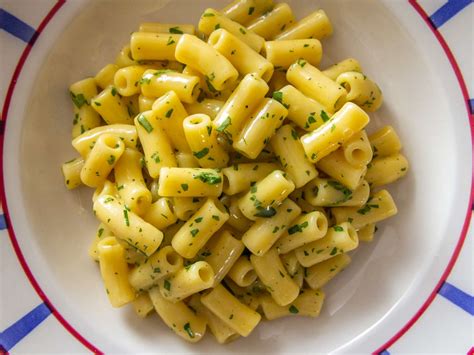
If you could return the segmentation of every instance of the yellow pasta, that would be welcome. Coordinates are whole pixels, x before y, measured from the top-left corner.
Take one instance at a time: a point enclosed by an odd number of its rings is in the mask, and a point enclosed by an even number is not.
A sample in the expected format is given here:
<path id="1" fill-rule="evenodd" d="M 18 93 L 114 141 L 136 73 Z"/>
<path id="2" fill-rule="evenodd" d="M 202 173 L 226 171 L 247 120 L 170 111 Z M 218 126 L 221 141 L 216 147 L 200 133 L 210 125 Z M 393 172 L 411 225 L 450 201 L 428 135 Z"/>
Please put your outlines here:
<path id="1" fill-rule="evenodd" d="M 135 312 L 139 317 L 144 318 L 150 314 L 154 309 L 153 303 L 152 303 L 148 294 L 146 293 L 142 293 L 137 296 L 137 297 L 133 302 L 133 307 L 135 311 Z"/>
<path id="2" fill-rule="evenodd" d="M 301 141 L 306 154 L 311 162 L 316 162 L 334 151 L 348 140 L 357 132 L 363 129 L 369 123 L 369 116 L 361 109 L 357 105 L 350 103 L 346 103 L 335 115 L 316 130 L 301 137 Z"/>
<path id="3" fill-rule="evenodd" d="M 222 192 L 222 173 L 221 173 L 214 169 L 176 168 L 162 168 L 160 173 L 159 184 L 159 195 L 167 197 L 202 197 L 206 196 L 213 197 L 218 197 Z"/>
<path id="4" fill-rule="evenodd" d="M 318 290 L 325 285 L 331 280 L 339 273 L 347 267 L 351 261 L 351 258 L 346 254 L 340 254 L 322 262 L 316 264 L 306 269 L 304 274 L 306 283 L 314 290 Z"/>
<path id="5" fill-rule="evenodd" d="M 254 270 L 253 266 L 247 256 L 242 256 L 236 261 L 228 273 L 228 277 L 236 283 L 239 287 L 245 287 L 249 286 L 254 283 L 257 279 L 257 275 Z"/>
<path id="6" fill-rule="evenodd" d="M 282 317 L 295 315 L 298 316 L 304 316 L 315 317 L 319 316 L 324 301 L 325 295 L 323 291 L 319 290 L 309 290 L 307 289 L 302 291 L 298 297 L 291 303 L 289 305 L 283 306 L 278 305 L 271 297 L 265 295 L 260 298 L 262 309 L 266 319 L 271 320 L 277 319 Z"/>
<path id="7" fill-rule="evenodd" d="M 219 29 L 211 33 L 208 41 L 218 52 L 228 59 L 241 75 L 255 73 L 264 80 L 268 82 L 273 74 L 273 65 L 266 59 L 234 35 L 224 29 Z"/>
<path id="8" fill-rule="evenodd" d="M 202 101 L 191 104 L 186 104 L 185 107 L 186 111 L 190 114 L 197 114 L 202 113 L 208 115 L 213 121 L 219 112 L 225 104 L 223 101 L 212 99 L 203 99 Z"/>
<path id="9" fill-rule="evenodd" d="M 261 14 L 267 12 L 273 8 L 273 0 L 234 0 L 221 11 L 223 15 L 224 15 L 232 20 L 244 25 Z"/>
<path id="10" fill-rule="evenodd" d="M 91 106 L 104 120 L 108 125 L 115 124 L 132 124 L 133 120 L 133 115 L 130 114 L 125 101 L 118 93 L 116 87 L 110 86 L 106 88 L 96 96 L 91 99 Z"/>
<path id="11" fill-rule="evenodd" d="M 172 197 L 173 204 L 173 208 L 177 218 L 182 221 L 186 221 L 204 204 L 206 200 L 205 198 L 189 197 Z"/>
<path id="12" fill-rule="evenodd" d="M 398 153 L 401 149 L 402 145 L 399 138 L 397 134 L 392 126 L 385 126 L 379 130 L 368 137 L 374 153 L 374 158 L 379 157 L 383 157 L 394 154 Z"/>
<path id="13" fill-rule="evenodd" d="M 347 141 L 342 145 L 342 149 L 344 153 L 345 160 L 350 164 L 356 167 L 362 167 L 367 165 L 372 159 L 373 155 L 372 148 L 368 139 L 366 132 L 363 130 L 353 135 L 353 136 Z"/>
<path id="14" fill-rule="evenodd" d="M 365 110 L 371 112 L 376 111 L 382 105 L 383 97 L 381 90 L 373 81 L 367 78 L 364 74 L 357 72 L 344 72 L 337 77 L 336 82 L 338 83 L 346 89 L 347 93 L 346 99 L 357 104 Z"/>
<path id="15" fill-rule="evenodd" d="M 195 30 L 194 25 L 188 24 L 180 24 L 158 23 L 147 22 L 145 23 L 141 23 L 139 27 L 139 32 L 165 33 L 177 34 L 181 34 L 185 33 L 190 34 L 194 34 Z"/>
<path id="16" fill-rule="evenodd" d="M 370 242 L 373 240 L 375 233 L 377 229 L 376 225 L 374 223 L 370 223 L 359 229 L 358 232 L 359 240 L 365 242 Z"/>
<path id="17" fill-rule="evenodd" d="M 289 67 L 287 73 L 287 80 L 305 95 L 321 103 L 326 109 L 330 113 L 334 112 L 341 108 L 346 101 L 347 91 L 340 85 L 327 77 L 318 69 L 303 59 L 299 59 Z"/>
<path id="18" fill-rule="evenodd" d="M 181 34 L 148 33 L 150 32 L 136 32 L 131 34 L 130 48 L 133 59 L 138 60 L 175 60 L 175 52 L 177 43 L 181 37 Z"/>
<path id="19" fill-rule="evenodd" d="M 70 190 L 75 188 L 81 185 L 82 181 L 80 176 L 85 162 L 82 158 L 76 158 L 64 163 L 63 163 L 61 167 L 66 187 Z"/>
<path id="20" fill-rule="evenodd" d="M 400 153 L 391 155 L 374 159 L 368 166 L 367 172 L 365 178 L 370 185 L 370 186 L 375 187 L 384 185 L 392 183 L 403 177 L 407 174 L 409 168 L 407 159 Z"/>
<path id="21" fill-rule="evenodd" d="M 96 85 L 102 89 L 104 89 L 109 86 L 114 84 L 114 76 L 116 72 L 120 69 L 118 65 L 114 64 L 108 64 L 102 68 L 96 75 L 94 78 Z"/>
<path id="22" fill-rule="evenodd" d="M 278 169 L 278 165 L 273 163 L 244 163 L 242 164 L 234 164 L 233 166 L 222 169 L 224 181 L 223 192 L 228 195 L 234 195 L 247 190 L 254 184 L 268 175 L 273 171 Z"/>
<path id="23" fill-rule="evenodd" d="M 332 25 L 329 19 L 326 14 L 323 10 L 319 10 L 315 12 L 295 23 L 284 31 L 275 37 L 276 40 L 282 40 L 299 39 L 312 38 L 321 39 L 331 35 L 333 31 Z"/>
<path id="24" fill-rule="evenodd" d="M 370 192 L 369 184 L 364 180 L 359 184 L 355 190 L 351 190 L 336 180 L 323 178 L 316 178 L 307 184 L 304 189 L 304 200 L 314 206 L 324 207 L 345 206 L 362 206 L 367 202 Z"/>
<path id="25" fill-rule="evenodd" d="M 333 65 L 322 71 L 322 73 L 332 80 L 336 80 L 339 75 L 346 72 L 362 72 L 362 69 L 359 62 L 356 59 L 352 58 L 348 58 L 346 59 L 341 61 Z"/>
<path id="26" fill-rule="evenodd" d="M 294 16 L 292 11 L 289 5 L 285 3 L 280 3 L 275 6 L 271 11 L 266 13 L 252 21 L 246 25 L 248 29 L 252 31 L 266 39 L 267 41 L 273 38 L 282 32 L 294 22 Z"/>
<path id="27" fill-rule="evenodd" d="M 297 40 L 271 41 L 265 42 L 264 53 L 268 61 L 270 61 L 275 67 L 287 69 L 299 59 L 303 59 L 308 63 L 314 66 L 318 66 L 322 57 L 322 47 L 320 41 L 316 39 L 301 39 Z"/>

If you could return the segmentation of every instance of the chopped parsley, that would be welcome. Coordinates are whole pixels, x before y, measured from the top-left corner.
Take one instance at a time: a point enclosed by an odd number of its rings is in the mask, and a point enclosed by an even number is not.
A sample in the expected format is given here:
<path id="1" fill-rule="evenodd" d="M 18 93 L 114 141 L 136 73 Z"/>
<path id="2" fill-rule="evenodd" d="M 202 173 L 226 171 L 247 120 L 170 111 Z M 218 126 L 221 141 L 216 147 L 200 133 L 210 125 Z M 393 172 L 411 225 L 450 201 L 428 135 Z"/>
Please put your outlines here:
<path id="1" fill-rule="evenodd" d="M 333 226 L 334 231 L 338 232 L 342 232 L 344 231 L 343 227 L 339 226 L 335 225 L 337 226 Z"/>
<path id="2" fill-rule="evenodd" d="M 130 225 L 128 213 L 128 210 L 126 209 L 124 209 L 123 212 L 125 223 L 128 228 Z"/>
<path id="3" fill-rule="evenodd" d="M 335 247 L 331 250 L 330 255 L 333 256 L 337 253 L 337 247 Z"/>
<path id="4" fill-rule="evenodd" d="M 193 237 L 194 237 L 199 233 L 199 229 L 194 229 L 190 231 L 190 232 L 192 236 Z"/>
<path id="5" fill-rule="evenodd" d="M 164 288 L 169 291 L 170 291 L 171 287 L 171 284 L 169 280 L 164 280 Z"/>
<path id="6" fill-rule="evenodd" d="M 140 125 L 148 132 L 146 133 L 150 133 L 153 131 L 153 127 L 143 114 L 142 114 L 138 116 L 137 120 Z"/>
<path id="7" fill-rule="evenodd" d="M 156 163 L 157 163 L 157 164 L 161 162 L 161 160 L 159 156 L 158 152 L 156 152 L 151 155 L 151 159 Z"/>
<path id="8" fill-rule="evenodd" d="M 192 329 L 191 328 L 190 324 L 189 322 L 185 324 L 183 328 L 187 333 L 190 338 L 194 338 L 195 336 L 195 335 Z"/>
<path id="9" fill-rule="evenodd" d="M 306 64 L 307 62 L 303 59 L 301 58 L 297 60 L 297 64 L 301 67 L 303 68 Z"/>
<path id="10" fill-rule="evenodd" d="M 298 140 L 299 137 L 297 133 L 294 129 L 292 129 L 291 134 L 294 140 Z"/>
<path id="11" fill-rule="evenodd" d="M 183 31 L 179 29 L 179 27 L 177 26 L 175 27 L 173 27 L 169 28 L 169 33 L 176 34 L 183 34 Z"/>
<path id="12" fill-rule="evenodd" d="M 197 152 L 193 152 L 193 154 L 196 158 L 201 159 L 205 157 L 209 152 L 209 148 L 206 147 L 201 150 L 202 151 Z"/>
<path id="13" fill-rule="evenodd" d="M 373 208 L 379 208 L 379 205 L 375 204 L 366 204 L 365 206 L 358 210 L 357 209 L 357 213 L 364 215 L 369 212 Z"/>
<path id="14" fill-rule="evenodd" d="M 183 190 L 184 191 L 188 191 L 188 184 L 181 184 L 181 186 Z"/>
<path id="15" fill-rule="evenodd" d="M 110 155 L 110 156 L 107 160 L 107 161 L 109 165 L 113 165 L 114 164 L 116 159 L 114 155 Z"/>
<path id="16" fill-rule="evenodd" d="M 283 104 L 283 93 L 280 91 L 276 91 L 274 92 L 273 93 L 272 98 L 277 101 Z"/>
<path id="17" fill-rule="evenodd" d="M 173 109 L 171 109 L 167 111 L 165 115 L 166 118 L 170 118 L 173 112 Z"/>
<path id="18" fill-rule="evenodd" d="M 288 234 L 290 235 L 294 234 L 298 232 L 302 232 L 303 230 L 304 229 L 308 227 L 308 221 L 305 221 L 305 222 L 291 226 L 288 230 Z"/>
<path id="19" fill-rule="evenodd" d="M 262 208 L 253 216 L 265 218 L 269 218 L 273 217 L 276 213 L 276 211 L 273 207 L 269 206 L 271 207 Z"/>
<path id="20" fill-rule="evenodd" d="M 289 308 L 289 312 L 293 314 L 295 314 L 299 313 L 299 312 L 298 308 L 293 305 L 292 304 Z"/>
<path id="21" fill-rule="evenodd" d="M 212 219 L 216 220 L 217 221 L 221 220 L 219 219 L 221 218 L 217 215 L 212 215 Z"/>
<path id="22" fill-rule="evenodd" d="M 244 35 L 246 34 L 246 32 L 242 27 L 238 29 L 240 30 L 239 31 Z"/>
<path id="23" fill-rule="evenodd" d="M 330 118 L 327 113 L 323 110 L 320 113 L 320 115 L 321 119 L 325 122 L 329 121 Z"/>
<path id="24" fill-rule="evenodd" d="M 231 118 L 229 115 L 219 126 L 216 130 L 219 132 L 223 132 L 230 124 L 231 126 Z"/>
<path id="25" fill-rule="evenodd" d="M 255 9 L 255 7 L 249 7 L 248 11 L 248 15 L 252 15 Z"/>
<path id="26" fill-rule="evenodd" d="M 175 43 L 176 43 L 172 37 L 171 36 L 168 38 L 167 45 L 167 46 L 171 45 Z"/>
<path id="27" fill-rule="evenodd" d="M 71 98 L 74 104 L 77 108 L 81 108 L 83 105 L 87 103 L 87 101 L 82 93 L 80 94 L 75 95 L 73 92 L 70 92 Z"/>

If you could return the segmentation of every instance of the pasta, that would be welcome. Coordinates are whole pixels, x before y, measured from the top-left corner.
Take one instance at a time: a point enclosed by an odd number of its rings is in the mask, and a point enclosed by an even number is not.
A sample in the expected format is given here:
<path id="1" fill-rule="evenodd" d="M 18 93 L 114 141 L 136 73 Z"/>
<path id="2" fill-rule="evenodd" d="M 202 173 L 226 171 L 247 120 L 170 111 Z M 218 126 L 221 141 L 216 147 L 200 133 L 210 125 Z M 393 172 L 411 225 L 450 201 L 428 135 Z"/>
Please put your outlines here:
<path id="1" fill-rule="evenodd" d="M 367 78 L 358 60 L 350 57 L 325 68 L 320 67 L 326 48 L 324 39 L 333 33 L 333 25 L 323 9 L 296 19 L 290 4 L 268 0 L 236 0 L 219 10 L 205 9 L 195 23 L 174 23 L 173 17 L 161 22 L 140 22 L 117 55 L 91 77 L 76 81 L 68 88 L 73 107 L 72 146 L 77 154 L 61 166 L 66 190 L 92 189 L 92 210 L 99 223 L 85 247 L 91 259 L 98 264 L 105 291 L 103 296 L 116 308 L 129 304 L 142 319 L 155 312 L 176 335 L 194 344 L 204 338 L 207 327 L 220 345 L 251 334 L 261 321 L 291 316 L 318 317 L 324 304 L 327 284 L 362 254 L 351 252 L 373 240 L 379 223 L 397 214 L 397 206 L 386 186 L 409 174 L 409 163 L 398 134 L 391 125 L 371 132 L 369 122 L 374 112 L 383 105 L 384 97 L 374 77 Z"/>

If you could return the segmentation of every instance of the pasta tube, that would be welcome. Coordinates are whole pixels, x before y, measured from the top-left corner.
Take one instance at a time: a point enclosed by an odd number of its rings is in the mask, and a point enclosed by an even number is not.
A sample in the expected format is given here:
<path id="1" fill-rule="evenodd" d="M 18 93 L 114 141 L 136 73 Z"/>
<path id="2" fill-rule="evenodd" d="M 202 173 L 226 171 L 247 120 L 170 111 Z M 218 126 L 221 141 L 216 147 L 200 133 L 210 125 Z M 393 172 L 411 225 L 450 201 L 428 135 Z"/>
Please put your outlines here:
<path id="1" fill-rule="evenodd" d="M 222 173 L 221 173 L 214 169 L 173 168 L 162 168 L 160 173 L 159 182 L 159 188 L 158 192 L 160 196 L 169 197 L 202 197 L 206 196 L 213 197 L 218 197 L 222 192 Z"/>

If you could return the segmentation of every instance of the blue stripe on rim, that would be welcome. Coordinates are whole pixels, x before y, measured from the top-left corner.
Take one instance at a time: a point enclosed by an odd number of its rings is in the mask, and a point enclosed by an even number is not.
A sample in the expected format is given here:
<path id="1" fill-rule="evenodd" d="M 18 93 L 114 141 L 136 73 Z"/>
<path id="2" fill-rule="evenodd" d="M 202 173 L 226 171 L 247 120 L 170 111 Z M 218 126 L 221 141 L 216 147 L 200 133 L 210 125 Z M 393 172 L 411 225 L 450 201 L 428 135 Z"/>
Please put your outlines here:
<path id="1" fill-rule="evenodd" d="M 26 336 L 30 333 L 50 315 L 51 311 L 45 303 L 42 303 L 35 308 L 16 322 L 6 329 L 0 334 L 0 343 L 4 350 L 8 351 L 12 348 L 18 343 Z"/>
<path id="2" fill-rule="evenodd" d="M 435 28 L 439 28 L 467 6 L 472 3 L 474 0 L 450 0 L 442 6 L 437 10 L 430 16 L 430 20 Z"/>
<path id="3" fill-rule="evenodd" d="M 454 304 L 470 314 L 474 316 L 474 296 L 472 296 L 459 289 L 453 285 L 447 282 L 445 282 L 438 292 L 442 296 Z"/>
<path id="4" fill-rule="evenodd" d="M 471 114 L 474 114 L 474 99 L 470 99 L 469 101 L 469 105 Z"/>
<path id="5" fill-rule="evenodd" d="M 0 230 L 4 230 L 7 229 L 7 225 L 6 221 L 5 216 L 4 214 L 0 214 Z"/>
<path id="6" fill-rule="evenodd" d="M 28 43 L 33 37 L 36 33 L 36 30 L 29 25 L 13 15 L 3 9 L 0 8 L 0 28 L 11 34 L 16 37 Z"/>

